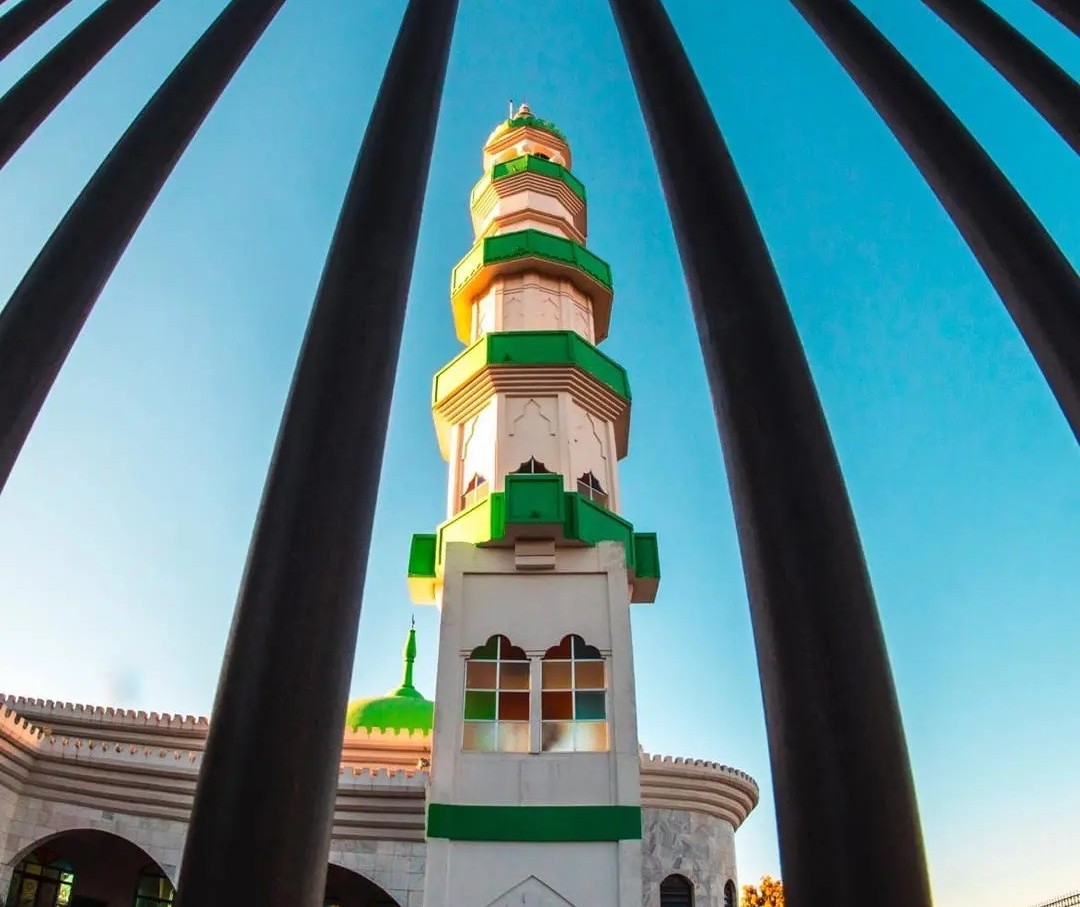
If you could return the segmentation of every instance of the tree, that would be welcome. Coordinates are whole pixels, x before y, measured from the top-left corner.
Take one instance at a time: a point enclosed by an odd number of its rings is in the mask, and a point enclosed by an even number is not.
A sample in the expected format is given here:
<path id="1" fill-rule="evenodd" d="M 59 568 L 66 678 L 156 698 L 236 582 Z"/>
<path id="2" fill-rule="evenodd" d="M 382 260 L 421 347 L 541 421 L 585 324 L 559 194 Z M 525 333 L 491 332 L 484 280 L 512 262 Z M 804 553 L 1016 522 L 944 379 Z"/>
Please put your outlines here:
<path id="1" fill-rule="evenodd" d="M 741 907 L 784 907 L 784 891 L 782 881 L 766 875 L 761 878 L 759 886 L 749 885 L 743 886 Z"/>

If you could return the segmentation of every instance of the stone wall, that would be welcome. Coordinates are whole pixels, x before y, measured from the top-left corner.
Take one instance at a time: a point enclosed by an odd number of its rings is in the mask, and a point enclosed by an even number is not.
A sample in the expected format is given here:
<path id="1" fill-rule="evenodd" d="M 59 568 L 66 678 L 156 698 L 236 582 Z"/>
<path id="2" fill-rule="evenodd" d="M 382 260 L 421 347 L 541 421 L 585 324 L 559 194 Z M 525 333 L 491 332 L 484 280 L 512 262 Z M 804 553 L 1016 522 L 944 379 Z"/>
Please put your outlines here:
<path id="1" fill-rule="evenodd" d="M 342 840 L 336 839 L 331 842 L 329 862 L 361 875 L 378 885 L 404 907 L 422 907 L 424 882 L 426 845 L 418 842 L 359 840 Z"/>
<path id="2" fill-rule="evenodd" d="M 724 820 L 689 811 L 645 808 L 643 812 L 642 864 L 643 907 L 660 907 L 659 885 L 670 874 L 680 874 L 690 881 L 694 888 L 694 907 L 724 907 L 724 886 L 730 880 L 737 884 L 733 827 Z"/>

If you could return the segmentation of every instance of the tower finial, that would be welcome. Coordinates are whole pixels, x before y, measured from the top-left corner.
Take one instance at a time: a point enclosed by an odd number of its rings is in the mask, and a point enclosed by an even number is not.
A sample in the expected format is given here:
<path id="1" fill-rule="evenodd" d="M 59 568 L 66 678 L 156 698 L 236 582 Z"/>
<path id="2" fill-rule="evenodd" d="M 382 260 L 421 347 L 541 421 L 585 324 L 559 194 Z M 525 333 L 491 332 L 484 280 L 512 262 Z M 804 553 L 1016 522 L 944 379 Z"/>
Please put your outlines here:
<path id="1" fill-rule="evenodd" d="M 411 620 L 411 624 L 403 654 L 404 658 L 404 669 L 402 681 L 400 689 L 405 690 L 414 691 L 413 676 L 413 668 L 416 656 L 416 644 L 415 615 Z"/>

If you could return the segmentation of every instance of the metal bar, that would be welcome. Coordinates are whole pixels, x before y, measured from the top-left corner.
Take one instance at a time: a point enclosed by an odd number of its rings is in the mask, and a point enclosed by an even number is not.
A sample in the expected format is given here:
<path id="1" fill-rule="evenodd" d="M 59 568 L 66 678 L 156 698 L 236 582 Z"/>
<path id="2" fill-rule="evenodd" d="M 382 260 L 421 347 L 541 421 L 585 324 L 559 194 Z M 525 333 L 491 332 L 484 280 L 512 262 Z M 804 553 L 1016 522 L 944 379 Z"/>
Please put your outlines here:
<path id="1" fill-rule="evenodd" d="M 178 884 L 178 907 L 228 907 L 244 902 L 267 907 L 322 907 L 350 679 L 388 418 L 422 207 L 458 0 L 410 0 L 367 128 L 327 258 L 277 440 L 251 544 L 218 688 Z M 257 872 L 236 873 L 236 853 Z"/>
<path id="2" fill-rule="evenodd" d="M 7 13 L 0 17 L 0 60 L 4 59 L 35 31 L 56 13 L 71 2 L 71 0 L 23 0 Z"/>
<path id="3" fill-rule="evenodd" d="M 1048 56 L 997 13 L 980 0 L 923 0 L 921 1 L 950 26 L 1012 84 L 1076 152 L 1080 154 L 1080 86 Z"/>
<path id="4" fill-rule="evenodd" d="M 929 907 L 930 896 L 911 773 L 890 667 L 858 533 L 837 459 L 805 355 L 771 259 L 733 161 L 689 60 L 659 0 L 611 0 L 661 177 L 691 299 L 722 442 L 748 591 L 766 716 L 785 887 L 791 907 L 828 904 L 857 907 L 871 890 L 876 907 Z"/>
<path id="5" fill-rule="evenodd" d="M 1080 441 L 1080 278 L 1025 201 L 967 129 L 915 69 L 854 5 L 846 0 L 791 0 L 866 96 L 915 163 L 983 267 L 1032 352 L 1073 431 Z"/>
<path id="6" fill-rule="evenodd" d="M 1076 0 L 1034 0 L 1042 9 L 1055 18 L 1064 26 L 1080 38 L 1080 8 L 1076 4 Z"/>
<path id="7" fill-rule="evenodd" d="M 160 0 L 106 0 L 35 65 L 0 98 L 0 169 L 4 166 L 34 131 L 75 87 L 134 26 L 157 4 Z"/>
<path id="8" fill-rule="evenodd" d="M 212 107 L 284 0 L 231 0 L 144 107 L 102 163 L 45 244 L 0 315 L 0 488 L 1 492 L 36 417 L 87 317 L 129 242 L 167 178 Z"/>

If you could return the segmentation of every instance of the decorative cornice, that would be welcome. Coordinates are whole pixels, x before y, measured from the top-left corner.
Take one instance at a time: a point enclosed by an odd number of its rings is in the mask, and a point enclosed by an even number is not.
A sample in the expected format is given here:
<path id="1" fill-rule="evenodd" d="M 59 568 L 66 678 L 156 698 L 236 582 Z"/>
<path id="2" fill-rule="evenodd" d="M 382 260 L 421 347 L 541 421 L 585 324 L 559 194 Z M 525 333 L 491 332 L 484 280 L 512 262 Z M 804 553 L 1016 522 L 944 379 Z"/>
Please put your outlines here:
<path id="1" fill-rule="evenodd" d="M 756 781 L 748 774 L 732 767 L 700 759 L 653 755 L 642 752 L 640 756 L 642 801 L 643 807 L 695 812 L 727 821 L 736 831 L 758 803 L 760 793 Z"/>

